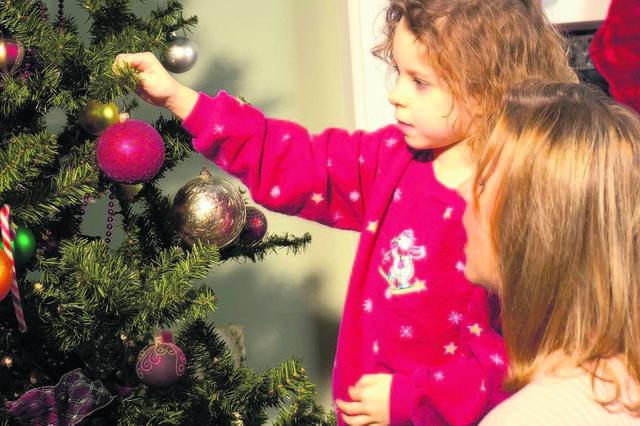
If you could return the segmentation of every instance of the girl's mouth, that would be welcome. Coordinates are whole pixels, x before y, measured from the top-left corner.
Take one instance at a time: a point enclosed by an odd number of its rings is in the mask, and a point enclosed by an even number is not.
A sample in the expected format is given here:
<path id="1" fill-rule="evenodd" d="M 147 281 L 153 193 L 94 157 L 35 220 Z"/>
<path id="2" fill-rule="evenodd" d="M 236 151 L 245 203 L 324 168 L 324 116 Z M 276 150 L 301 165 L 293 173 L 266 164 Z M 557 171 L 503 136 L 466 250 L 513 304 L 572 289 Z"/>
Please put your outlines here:
<path id="1" fill-rule="evenodd" d="M 401 132 L 405 134 L 412 129 L 413 129 L 413 126 L 410 125 L 400 121 L 397 121 L 396 126 Z"/>

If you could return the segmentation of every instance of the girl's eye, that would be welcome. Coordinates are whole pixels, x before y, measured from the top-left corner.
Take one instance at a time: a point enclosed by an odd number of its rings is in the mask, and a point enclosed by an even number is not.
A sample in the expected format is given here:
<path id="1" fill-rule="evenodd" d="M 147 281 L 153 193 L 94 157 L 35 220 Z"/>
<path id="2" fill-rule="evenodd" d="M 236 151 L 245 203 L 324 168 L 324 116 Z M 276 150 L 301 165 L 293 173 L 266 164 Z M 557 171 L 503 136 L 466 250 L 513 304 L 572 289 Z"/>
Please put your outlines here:
<path id="1" fill-rule="evenodd" d="M 425 82 L 419 79 L 414 79 L 414 81 L 416 85 L 419 89 L 423 89 L 427 87 L 428 87 L 428 83 Z"/>

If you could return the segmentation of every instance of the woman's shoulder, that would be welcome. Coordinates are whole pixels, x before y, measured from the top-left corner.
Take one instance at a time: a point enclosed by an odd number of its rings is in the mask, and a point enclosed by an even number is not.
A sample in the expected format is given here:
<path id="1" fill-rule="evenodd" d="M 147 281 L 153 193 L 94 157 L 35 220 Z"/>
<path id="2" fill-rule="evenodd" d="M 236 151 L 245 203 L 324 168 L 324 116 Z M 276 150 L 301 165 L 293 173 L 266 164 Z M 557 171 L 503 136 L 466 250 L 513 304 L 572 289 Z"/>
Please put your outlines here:
<path id="1" fill-rule="evenodd" d="M 547 375 L 539 375 L 528 385 L 491 411 L 480 424 L 481 426 L 504 425 L 565 425 L 578 424 L 586 426 L 596 426 L 605 424 L 640 425 L 640 417 L 634 417 L 623 411 L 609 411 L 592 398 L 591 378 L 588 373 L 584 372 L 580 374 L 572 374 L 560 377 Z"/>

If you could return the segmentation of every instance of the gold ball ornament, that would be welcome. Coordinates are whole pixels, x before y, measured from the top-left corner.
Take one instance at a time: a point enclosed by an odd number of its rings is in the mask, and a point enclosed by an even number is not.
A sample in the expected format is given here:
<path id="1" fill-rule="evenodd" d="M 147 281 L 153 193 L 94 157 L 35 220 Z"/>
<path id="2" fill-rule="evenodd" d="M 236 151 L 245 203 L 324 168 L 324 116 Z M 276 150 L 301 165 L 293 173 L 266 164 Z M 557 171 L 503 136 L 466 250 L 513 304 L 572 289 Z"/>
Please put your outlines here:
<path id="1" fill-rule="evenodd" d="M 119 121 L 119 116 L 118 109 L 115 103 L 111 102 L 105 103 L 97 101 L 88 101 L 85 107 L 80 111 L 78 119 L 81 126 L 89 133 L 96 136 L 102 135 L 106 130 L 109 127 Z"/>
<path id="2" fill-rule="evenodd" d="M 246 207 L 242 195 L 234 185 L 223 179 L 211 175 L 205 168 L 199 176 L 189 181 L 179 189 L 173 201 L 172 214 L 177 232 L 183 240 L 189 244 L 193 244 L 198 240 L 206 244 L 212 244 L 220 248 L 224 247 L 236 239 L 242 230 L 246 219 Z"/>

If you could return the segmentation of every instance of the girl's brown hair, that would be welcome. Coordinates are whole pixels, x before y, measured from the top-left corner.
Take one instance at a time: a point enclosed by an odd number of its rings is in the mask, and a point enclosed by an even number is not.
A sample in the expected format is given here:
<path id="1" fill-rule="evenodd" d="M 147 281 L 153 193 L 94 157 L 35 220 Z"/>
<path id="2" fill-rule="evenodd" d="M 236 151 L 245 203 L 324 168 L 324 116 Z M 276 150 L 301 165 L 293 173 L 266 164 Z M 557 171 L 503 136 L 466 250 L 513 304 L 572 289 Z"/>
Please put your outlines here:
<path id="1" fill-rule="evenodd" d="M 640 117 L 630 109 L 617 103 L 597 88 L 587 85 L 533 81 L 507 91 L 497 125 L 480 160 L 476 181 L 476 198 L 480 179 L 487 179 L 499 161 L 499 184 L 491 221 L 492 241 L 497 252 L 501 289 L 504 339 L 510 356 L 511 371 L 506 383 L 509 390 L 518 390 L 527 384 L 553 352 L 565 354 L 568 365 L 583 367 L 595 377 L 605 371 L 616 387 L 617 393 L 610 401 L 598 396 L 600 402 L 606 405 L 622 395 L 625 407 L 640 415 L 640 398 L 625 392 L 624 379 L 612 373 L 608 360 L 615 358 L 620 361 L 636 384 L 640 382 Z"/>
<path id="2" fill-rule="evenodd" d="M 391 0 L 386 9 L 385 40 L 371 51 L 374 55 L 393 65 L 392 43 L 396 27 L 404 17 L 409 30 L 426 46 L 430 65 L 445 79 L 456 99 L 464 104 L 465 99 L 470 96 L 478 102 L 481 110 L 478 114 L 479 125 L 477 135 L 469 142 L 477 153 L 481 150 L 495 124 L 495 113 L 500 104 L 504 92 L 511 85 L 529 78 L 542 78 L 564 82 L 578 82 L 577 77 L 568 62 L 566 44 L 558 32 L 547 20 L 539 0 Z"/>

